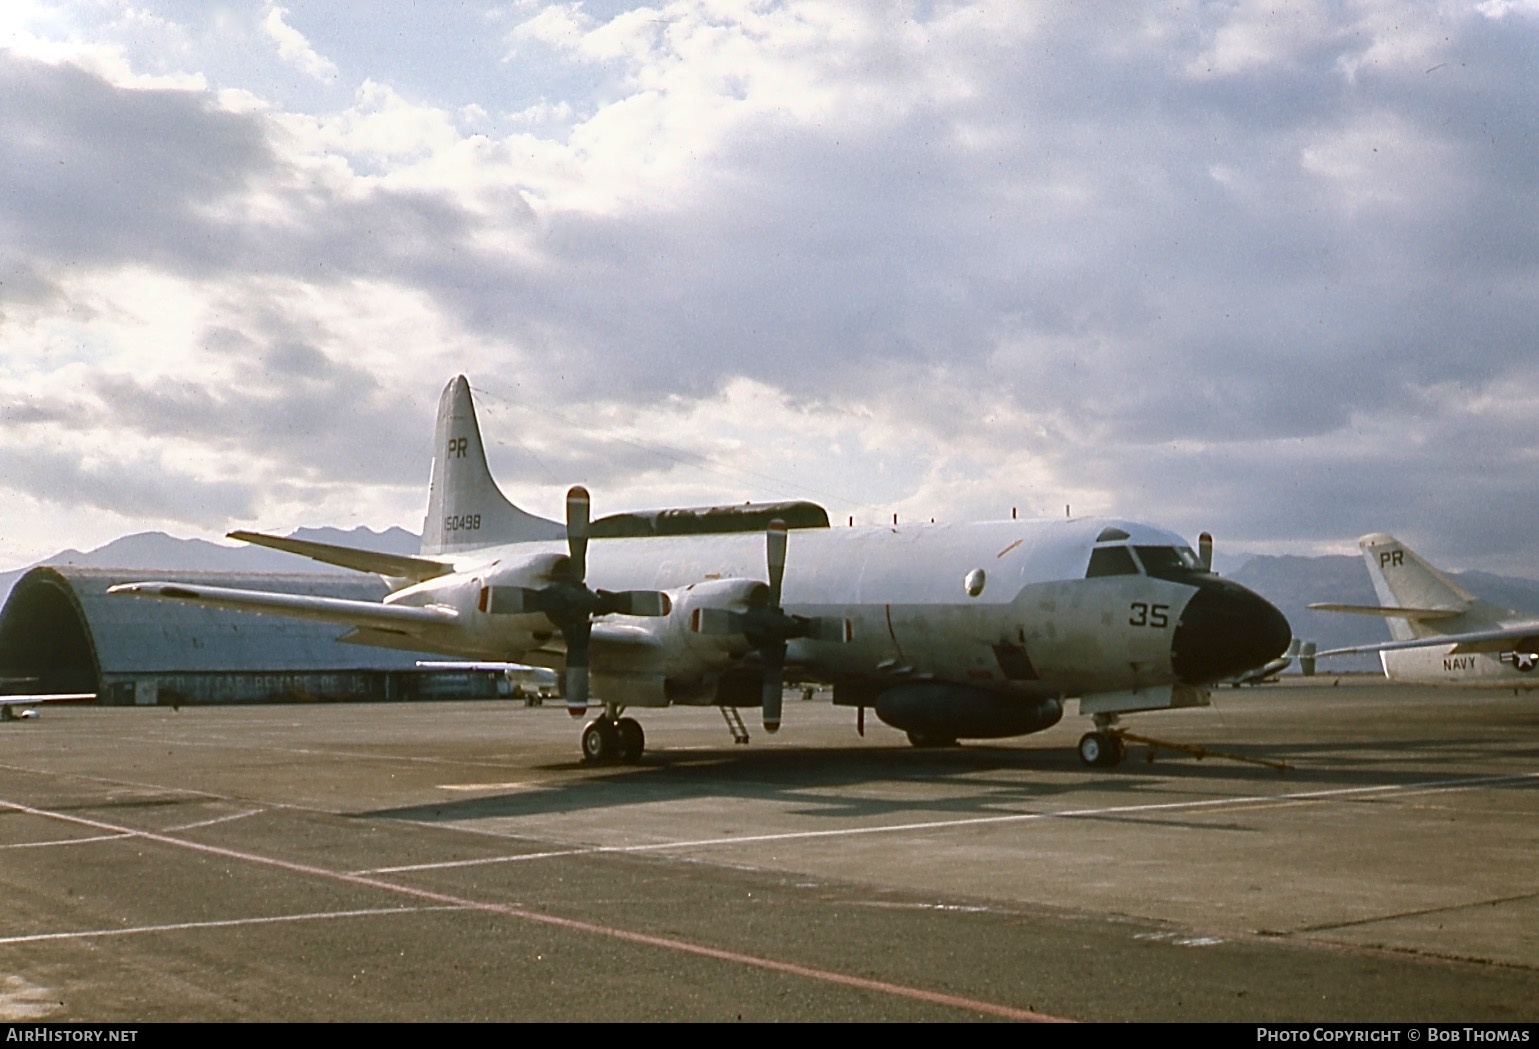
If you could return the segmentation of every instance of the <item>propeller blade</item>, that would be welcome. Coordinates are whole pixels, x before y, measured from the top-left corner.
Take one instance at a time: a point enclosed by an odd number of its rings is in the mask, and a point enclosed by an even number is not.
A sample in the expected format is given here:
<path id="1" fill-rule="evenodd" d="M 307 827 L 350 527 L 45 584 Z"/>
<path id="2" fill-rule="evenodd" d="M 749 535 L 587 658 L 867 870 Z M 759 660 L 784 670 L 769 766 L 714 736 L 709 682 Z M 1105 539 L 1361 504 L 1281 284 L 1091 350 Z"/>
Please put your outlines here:
<path id="1" fill-rule="evenodd" d="M 772 733 L 777 732 L 781 724 L 783 692 L 783 669 L 786 646 L 783 642 L 768 645 L 762 650 L 765 658 L 762 698 L 763 710 L 763 724 L 766 731 Z"/>
<path id="2" fill-rule="evenodd" d="M 690 628 L 693 632 L 708 636 L 724 636 L 744 634 L 749 628 L 746 619 L 742 614 L 725 609 L 703 607 L 693 610 L 690 619 Z"/>
<path id="3" fill-rule="evenodd" d="M 1199 535 L 1198 557 L 1204 569 L 1208 571 L 1212 571 L 1213 547 L 1213 538 L 1211 534 L 1205 531 Z"/>
<path id="4" fill-rule="evenodd" d="M 787 527 L 784 521 L 777 518 L 769 523 L 766 539 L 766 548 L 769 588 L 770 586 L 769 607 L 775 610 L 780 610 L 783 579 L 785 570 L 787 554 Z"/>
<path id="5" fill-rule="evenodd" d="M 495 615 L 510 615 L 545 612 L 549 604 L 541 590 L 515 586 L 493 586 L 483 588 L 482 611 Z"/>
<path id="6" fill-rule="evenodd" d="M 566 668 L 566 709 L 571 717 L 579 718 L 585 715 L 587 711 L 588 685 L 588 675 L 587 668 L 576 669 Z"/>
<path id="7" fill-rule="evenodd" d="M 591 500 L 588 492 L 583 486 L 573 486 L 568 492 L 566 501 L 567 535 L 571 565 L 570 569 L 573 582 L 580 584 L 586 579 L 586 560 Z"/>
<path id="8" fill-rule="evenodd" d="M 572 716 L 581 716 L 586 710 L 589 693 L 589 680 L 591 624 L 587 619 L 562 624 L 561 631 L 566 645 L 565 668 L 566 700 L 568 711 Z"/>

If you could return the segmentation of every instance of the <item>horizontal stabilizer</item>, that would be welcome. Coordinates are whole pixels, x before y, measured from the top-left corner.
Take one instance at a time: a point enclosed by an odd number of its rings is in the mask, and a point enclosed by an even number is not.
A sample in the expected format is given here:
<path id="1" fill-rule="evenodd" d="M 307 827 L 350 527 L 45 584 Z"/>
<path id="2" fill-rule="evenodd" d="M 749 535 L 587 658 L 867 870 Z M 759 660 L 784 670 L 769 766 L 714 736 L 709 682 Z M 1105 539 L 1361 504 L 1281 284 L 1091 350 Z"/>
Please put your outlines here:
<path id="1" fill-rule="evenodd" d="M 1465 609 L 1429 608 L 1414 608 L 1387 606 L 1327 603 L 1311 603 L 1307 607 L 1311 610 L 1367 615 L 1423 621 L 1433 621 L 1454 618 L 1464 614 Z"/>
<path id="2" fill-rule="evenodd" d="M 451 565 L 430 559 L 376 552 L 304 540 L 274 536 L 246 531 L 228 532 L 229 538 L 294 554 L 352 570 L 390 577 L 422 581 L 450 573 L 453 569 Z"/>
<path id="3" fill-rule="evenodd" d="M 1380 652 L 1433 647 L 1451 647 L 1451 654 L 1487 652 L 1539 652 L 1539 622 L 1530 621 L 1487 630 L 1440 635 L 1329 650 L 1317 653 L 1317 658 L 1341 655 Z"/>

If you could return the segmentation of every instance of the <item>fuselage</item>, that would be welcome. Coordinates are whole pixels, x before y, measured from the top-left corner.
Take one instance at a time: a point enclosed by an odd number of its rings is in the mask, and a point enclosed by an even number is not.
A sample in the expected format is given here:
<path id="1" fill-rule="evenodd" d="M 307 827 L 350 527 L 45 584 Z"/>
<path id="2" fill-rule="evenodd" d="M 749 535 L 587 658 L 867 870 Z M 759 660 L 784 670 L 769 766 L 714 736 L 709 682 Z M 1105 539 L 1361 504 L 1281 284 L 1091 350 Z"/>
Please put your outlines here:
<path id="1" fill-rule="evenodd" d="M 1455 645 L 1379 652 L 1381 664 L 1388 679 L 1412 683 L 1496 688 L 1539 689 L 1539 654 L 1516 652 L 1454 652 Z"/>
<path id="2" fill-rule="evenodd" d="M 794 616 L 844 618 L 850 626 L 847 643 L 802 639 L 791 642 L 788 658 L 809 680 L 940 680 L 1025 697 L 1065 697 L 1178 683 L 1202 685 L 1258 665 L 1278 654 L 1290 639 L 1285 619 L 1260 597 L 1202 570 L 1184 540 L 1170 531 L 1134 521 L 1069 520 L 797 530 L 790 535 L 782 604 Z M 593 540 L 587 551 L 587 575 L 595 588 L 664 590 L 677 610 L 703 598 L 697 592 L 765 577 L 764 537 L 756 532 L 720 535 Z M 455 554 L 455 576 L 407 587 L 389 600 L 411 604 L 443 601 L 450 591 L 473 596 L 485 586 L 508 580 L 522 581 L 566 554 L 563 542 L 517 543 Z M 500 617 L 477 610 L 469 596 L 455 601 L 463 620 L 451 644 L 461 654 L 472 635 L 485 658 L 519 658 L 551 637 L 531 632 L 528 617 Z M 649 665 L 666 672 L 669 647 L 689 644 L 678 623 L 607 617 L 656 636 L 663 653 Z"/>

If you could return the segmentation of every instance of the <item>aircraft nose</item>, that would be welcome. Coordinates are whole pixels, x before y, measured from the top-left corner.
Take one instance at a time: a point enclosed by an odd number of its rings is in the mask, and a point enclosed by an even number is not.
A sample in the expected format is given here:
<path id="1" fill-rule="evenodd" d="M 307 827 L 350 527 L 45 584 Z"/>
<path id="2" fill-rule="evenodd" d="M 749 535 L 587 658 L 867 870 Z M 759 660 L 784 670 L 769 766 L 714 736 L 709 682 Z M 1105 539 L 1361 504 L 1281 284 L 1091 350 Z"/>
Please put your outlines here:
<path id="1" fill-rule="evenodd" d="M 1172 669 L 1183 683 L 1195 685 L 1209 684 L 1263 665 L 1284 652 L 1291 641 L 1291 627 L 1282 613 L 1269 602 L 1245 588 L 1228 580 L 1212 577 L 1203 580 L 1181 614 L 1172 642 Z"/>

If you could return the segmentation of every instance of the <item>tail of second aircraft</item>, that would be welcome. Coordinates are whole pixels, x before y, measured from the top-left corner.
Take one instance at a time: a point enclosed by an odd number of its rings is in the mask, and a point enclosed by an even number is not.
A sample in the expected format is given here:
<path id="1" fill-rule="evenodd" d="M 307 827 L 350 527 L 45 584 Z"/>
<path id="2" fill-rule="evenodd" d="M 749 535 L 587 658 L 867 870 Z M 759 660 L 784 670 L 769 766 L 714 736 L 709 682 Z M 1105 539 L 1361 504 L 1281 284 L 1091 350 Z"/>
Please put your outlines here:
<path id="1" fill-rule="evenodd" d="M 428 506 L 422 534 L 421 554 L 442 555 L 513 542 L 561 538 L 566 532 L 561 524 L 528 513 L 508 501 L 490 474 L 468 381 L 462 374 L 449 382 L 442 394 L 438 410 Z"/>
<path id="2" fill-rule="evenodd" d="M 1397 610 L 1401 614 L 1387 616 L 1391 634 L 1397 642 L 1500 626 L 1512 613 L 1475 597 L 1390 535 L 1382 532 L 1361 537 L 1359 544 L 1381 606 Z"/>

